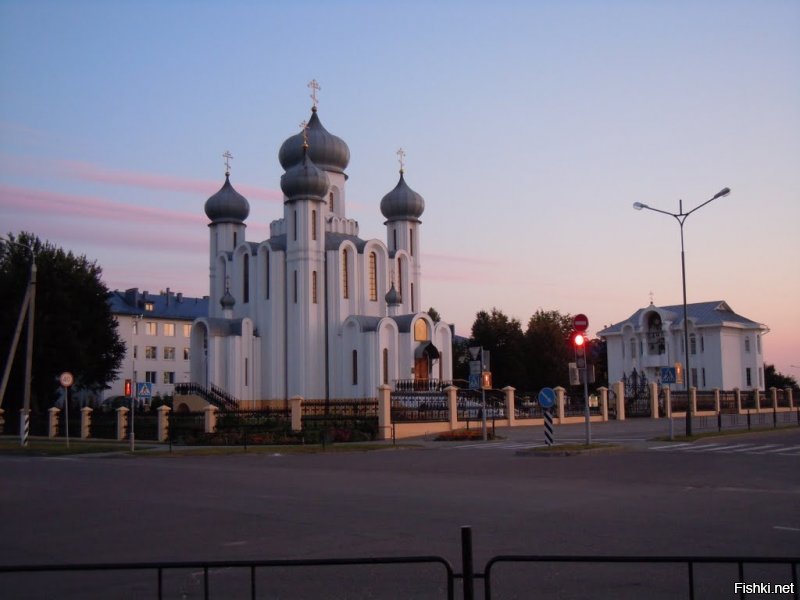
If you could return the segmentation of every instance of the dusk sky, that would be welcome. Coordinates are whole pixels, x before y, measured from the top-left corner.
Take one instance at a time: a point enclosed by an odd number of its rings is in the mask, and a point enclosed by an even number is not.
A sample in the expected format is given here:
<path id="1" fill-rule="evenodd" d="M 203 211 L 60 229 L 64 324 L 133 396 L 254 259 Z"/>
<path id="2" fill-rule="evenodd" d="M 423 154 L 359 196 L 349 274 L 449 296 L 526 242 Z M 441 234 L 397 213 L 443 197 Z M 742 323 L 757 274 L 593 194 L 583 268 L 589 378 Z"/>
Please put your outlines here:
<path id="1" fill-rule="evenodd" d="M 386 238 L 378 203 L 398 182 L 397 148 L 405 149 L 406 182 L 427 201 L 421 232 L 424 307 L 434 306 L 460 335 L 468 335 L 477 310 L 496 307 L 525 323 L 538 308 L 588 314 L 591 334 L 649 304 L 651 291 L 657 306 L 681 303 L 680 236 L 673 218 L 631 208 L 636 201 L 671 212 L 696 207 L 726 186 L 733 191 L 690 216 L 685 225 L 688 302 L 726 300 L 736 312 L 770 327 L 764 342 L 765 360 L 787 375 L 800 376 L 800 4 L 796 0 L 734 1 L 399 2 L 21 1 L 0 0 L 0 232 L 28 231 L 100 263 L 108 288 L 208 294 L 208 229 L 203 204 L 224 183 L 223 151 L 233 153 L 231 182 L 249 201 L 248 240 L 265 240 L 270 221 L 282 216 L 278 148 L 310 115 L 309 80 L 319 81 L 319 117 L 326 128 L 349 144 L 348 216 L 359 221 L 362 238 Z"/>

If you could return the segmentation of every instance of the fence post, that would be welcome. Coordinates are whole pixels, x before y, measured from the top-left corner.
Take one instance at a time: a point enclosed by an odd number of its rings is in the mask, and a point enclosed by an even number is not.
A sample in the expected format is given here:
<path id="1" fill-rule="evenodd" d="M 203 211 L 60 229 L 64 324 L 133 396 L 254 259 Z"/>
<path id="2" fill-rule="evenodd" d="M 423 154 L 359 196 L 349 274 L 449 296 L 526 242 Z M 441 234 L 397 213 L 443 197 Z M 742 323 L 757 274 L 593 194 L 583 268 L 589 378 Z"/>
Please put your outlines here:
<path id="1" fill-rule="evenodd" d="M 48 411 L 48 437 L 53 438 L 57 437 L 58 433 L 58 421 L 59 417 L 60 409 L 55 407 L 51 407 Z"/>
<path id="2" fill-rule="evenodd" d="M 127 431 L 129 409 L 126 407 L 119 407 L 117 410 L 117 441 L 125 440 Z"/>
<path id="3" fill-rule="evenodd" d="M 608 388 L 604 387 L 600 387 L 598 390 L 600 397 L 599 399 L 602 418 L 603 423 L 604 422 L 608 421 Z"/>
<path id="4" fill-rule="evenodd" d="M 671 390 L 668 385 L 664 390 L 665 400 L 665 414 L 668 419 L 672 418 Z"/>
<path id="5" fill-rule="evenodd" d="M 501 390 L 505 393 L 505 403 L 506 415 L 509 426 L 514 426 L 515 422 L 515 388 L 511 386 L 507 386 Z"/>
<path id="6" fill-rule="evenodd" d="M 739 388 L 734 388 L 733 392 L 734 392 L 735 401 L 736 405 L 736 413 L 741 415 L 742 411 L 741 392 Z"/>
<path id="7" fill-rule="evenodd" d="M 464 600 L 474 600 L 474 572 L 471 527 L 467 526 L 462 526 L 461 530 L 462 556 L 463 595 Z"/>
<path id="8" fill-rule="evenodd" d="M 451 431 L 458 429 L 458 418 L 457 395 L 458 389 L 454 386 L 448 386 L 445 390 L 447 395 L 449 426 Z"/>
<path id="9" fill-rule="evenodd" d="M 618 381 L 612 384 L 616 398 L 616 410 L 617 420 L 624 421 L 625 419 L 625 389 L 624 382 Z"/>
<path id="10" fill-rule="evenodd" d="M 721 412 L 721 394 L 719 389 L 715 387 L 714 392 L 715 406 L 715 412 L 719 415 Z"/>
<path id="11" fill-rule="evenodd" d="M 659 419 L 659 410 L 658 403 L 659 387 L 658 383 L 652 382 L 649 385 L 650 398 L 651 418 L 655 419 Z"/>
<path id="12" fill-rule="evenodd" d="M 303 398 L 300 396 L 294 396 L 290 398 L 291 418 L 291 428 L 293 432 L 298 432 L 302 431 L 302 406 Z M 379 411 L 379 418 L 382 413 Z M 379 393 L 379 403 L 381 397 Z"/>
<path id="13" fill-rule="evenodd" d="M 378 439 L 383 440 L 390 439 L 392 427 L 391 414 L 391 387 L 385 384 L 378 386 Z M 294 422 L 294 413 L 293 415 L 293 424 Z"/>
<path id="14" fill-rule="evenodd" d="M 778 391 L 776 387 L 771 387 L 770 390 L 773 412 L 777 411 L 778 405 L 778 395 L 777 393 Z"/>
<path id="15" fill-rule="evenodd" d="M 788 405 L 790 409 L 794 409 L 793 398 L 793 391 L 791 387 L 787 387 L 786 389 L 785 387 L 785 393 L 788 399 Z M 2 413 L 0 413 L 0 422 L 2 419 Z"/>
<path id="16" fill-rule="evenodd" d="M 207 405 L 204 410 L 204 433 L 212 434 L 216 432 L 217 422 L 217 417 L 218 407 L 211 405 Z"/>
<path id="17" fill-rule="evenodd" d="M 91 427 L 91 417 L 93 409 L 87 406 L 86 406 L 81 409 L 81 438 L 86 439 L 90 437 Z"/>
<path id="18" fill-rule="evenodd" d="M 167 441 L 169 437 L 169 414 L 171 410 L 168 406 L 162 405 L 157 408 L 157 441 L 162 442 Z"/>
<path id="19" fill-rule="evenodd" d="M 559 420 L 559 424 L 563 423 L 565 416 L 565 388 L 558 386 L 554 390 L 556 394 L 557 410 L 557 417 Z"/>
<path id="20" fill-rule="evenodd" d="M 761 403 L 760 390 L 756 389 L 750 391 L 753 394 L 754 402 L 756 413 L 760 413 L 761 411 Z"/>
<path id="21" fill-rule="evenodd" d="M 690 387 L 689 392 L 689 401 L 691 404 L 691 412 L 693 416 L 697 414 L 697 387 Z"/>

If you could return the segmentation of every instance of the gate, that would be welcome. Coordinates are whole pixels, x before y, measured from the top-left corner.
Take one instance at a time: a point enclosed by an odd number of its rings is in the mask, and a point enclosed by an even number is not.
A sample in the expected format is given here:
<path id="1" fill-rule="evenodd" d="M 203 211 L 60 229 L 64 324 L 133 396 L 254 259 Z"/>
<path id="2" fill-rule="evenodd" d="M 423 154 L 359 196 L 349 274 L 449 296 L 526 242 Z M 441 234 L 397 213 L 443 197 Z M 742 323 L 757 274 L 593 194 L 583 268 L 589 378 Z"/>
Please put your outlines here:
<path id="1" fill-rule="evenodd" d="M 639 373 L 634 368 L 630 375 L 627 376 L 623 374 L 622 380 L 624 384 L 625 394 L 625 411 L 626 417 L 651 417 L 651 403 L 649 385 L 645 372 Z"/>

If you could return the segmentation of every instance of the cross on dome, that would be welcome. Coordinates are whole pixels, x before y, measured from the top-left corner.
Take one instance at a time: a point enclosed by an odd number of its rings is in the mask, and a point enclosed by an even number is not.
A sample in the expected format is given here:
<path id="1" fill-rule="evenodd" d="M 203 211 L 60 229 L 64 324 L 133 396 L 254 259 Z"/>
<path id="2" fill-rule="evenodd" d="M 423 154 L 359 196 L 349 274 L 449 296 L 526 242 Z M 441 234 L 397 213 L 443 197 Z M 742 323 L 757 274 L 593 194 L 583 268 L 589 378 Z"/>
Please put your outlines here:
<path id="1" fill-rule="evenodd" d="M 400 165 L 400 173 L 404 173 L 404 159 L 406 155 L 405 151 L 401 148 L 398 149 L 396 153 L 398 157 L 398 161 Z"/>
<path id="2" fill-rule="evenodd" d="M 231 153 L 230 153 L 227 149 L 223 155 L 222 155 L 225 160 L 226 171 L 224 175 L 229 176 L 230 174 L 230 160 L 234 158 Z"/>
<path id="3" fill-rule="evenodd" d="M 312 90 L 310 97 L 313 103 L 312 110 L 316 111 L 317 106 L 318 102 L 317 93 L 321 88 L 316 79 L 312 79 L 307 85 L 308 88 Z"/>
<path id="4" fill-rule="evenodd" d="M 300 124 L 302 130 L 303 140 L 303 147 L 308 149 L 308 132 L 309 126 L 307 121 L 303 120 Z"/>

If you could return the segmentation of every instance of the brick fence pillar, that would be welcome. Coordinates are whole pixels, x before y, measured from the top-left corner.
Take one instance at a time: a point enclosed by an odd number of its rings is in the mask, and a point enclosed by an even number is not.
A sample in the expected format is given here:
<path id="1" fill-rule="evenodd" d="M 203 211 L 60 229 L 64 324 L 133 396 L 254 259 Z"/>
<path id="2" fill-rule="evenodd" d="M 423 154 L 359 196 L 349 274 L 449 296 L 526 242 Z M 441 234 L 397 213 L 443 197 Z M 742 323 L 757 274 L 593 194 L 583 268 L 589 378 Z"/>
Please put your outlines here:
<path id="1" fill-rule="evenodd" d="M 81 439 L 86 439 L 90 437 L 91 431 L 91 417 L 93 409 L 87 406 L 86 406 L 81 409 Z"/>
<path id="2" fill-rule="evenodd" d="M 121 407 L 117 409 L 117 440 L 121 441 L 125 439 L 127 431 L 128 423 L 128 413 L 131 411 L 126 407 Z"/>
<path id="3" fill-rule="evenodd" d="M 52 438 L 57 437 L 59 426 L 58 428 L 59 415 L 61 411 L 57 407 L 53 407 L 48 410 L 48 437 Z"/>

